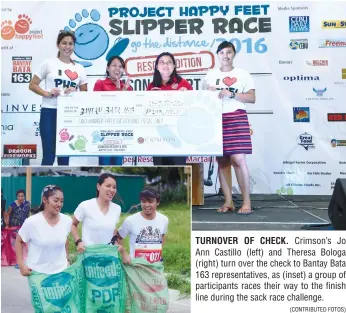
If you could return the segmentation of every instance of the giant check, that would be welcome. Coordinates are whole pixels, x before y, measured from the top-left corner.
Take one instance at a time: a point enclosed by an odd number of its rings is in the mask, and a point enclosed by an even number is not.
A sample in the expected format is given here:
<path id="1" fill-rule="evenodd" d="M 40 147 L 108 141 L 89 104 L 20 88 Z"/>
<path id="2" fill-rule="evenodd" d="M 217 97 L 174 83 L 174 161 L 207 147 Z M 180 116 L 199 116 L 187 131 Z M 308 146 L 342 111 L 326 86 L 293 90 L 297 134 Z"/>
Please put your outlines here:
<path id="1" fill-rule="evenodd" d="M 59 97 L 58 101 L 57 124 L 57 156 L 108 156 L 113 155 L 188 156 L 200 155 L 217 156 L 222 155 L 222 105 L 216 94 L 211 91 L 189 91 L 179 92 L 175 91 L 139 92 L 78 92 L 69 96 Z"/>

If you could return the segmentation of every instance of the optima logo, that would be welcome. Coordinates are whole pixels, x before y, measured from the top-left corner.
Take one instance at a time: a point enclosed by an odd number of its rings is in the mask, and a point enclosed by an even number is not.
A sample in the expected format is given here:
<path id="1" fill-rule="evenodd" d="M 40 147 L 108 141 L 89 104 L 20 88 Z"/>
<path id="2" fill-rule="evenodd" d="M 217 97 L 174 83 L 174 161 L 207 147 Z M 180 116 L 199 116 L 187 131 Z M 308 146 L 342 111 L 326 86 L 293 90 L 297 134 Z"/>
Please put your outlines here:
<path id="1" fill-rule="evenodd" d="M 83 260 L 83 264 L 85 271 L 86 279 L 91 283 L 99 287 L 107 287 L 111 286 L 120 281 L 121 269 L 120 263 L 118 259 L 112 256 L 103 255 L 95 256 L 89 257 Z"/>
<path id="2" fill-rule="evenodd" d="M 72 295 L 72 290 L 71 283 L 73 279 L 72 275 L 68 273 L 63 272 L 61 273 L 51 275 L 42 281 L 41 284 L 42 289 L 45 299 L 50 303 L 60 308 L 64 308 L 70 299 Z"/>
<path id="3" fill-rule="evenodd" d="M 283 79 L 287 81 L 318 81 L 320 80 L 319 76 L 308 76 L 299 75 L 295 76 L 285 76 Z"/>

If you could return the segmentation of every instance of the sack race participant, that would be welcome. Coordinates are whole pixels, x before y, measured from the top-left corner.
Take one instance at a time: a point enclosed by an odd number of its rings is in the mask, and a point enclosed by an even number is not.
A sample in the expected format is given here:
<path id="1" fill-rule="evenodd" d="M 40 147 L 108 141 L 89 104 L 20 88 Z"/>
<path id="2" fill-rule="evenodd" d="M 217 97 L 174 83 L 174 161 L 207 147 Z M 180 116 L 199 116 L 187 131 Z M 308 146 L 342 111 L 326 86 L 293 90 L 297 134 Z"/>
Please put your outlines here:
<path id="1" fill-rule="evenodd" d="M 29 284 L 35 313 L 54 313 L 58 312 L 79 313 L 125 313 L 125 306 L 128 288 L 131 302 L 128 313 L 145 313 L 150 308 L 152 312 L 163 313 L 167 312 L 168 306 L 168 288 L 161 263 L 150 264 L 144 259 L 134 259 L 131 265 L 123 265 L 118 250 L 109 245 L 93 245 L 87 247 L 84 253 L 78 255 L 76 263 L 57 274 L 47 275 L 34 272 L 29 276 Z"/>

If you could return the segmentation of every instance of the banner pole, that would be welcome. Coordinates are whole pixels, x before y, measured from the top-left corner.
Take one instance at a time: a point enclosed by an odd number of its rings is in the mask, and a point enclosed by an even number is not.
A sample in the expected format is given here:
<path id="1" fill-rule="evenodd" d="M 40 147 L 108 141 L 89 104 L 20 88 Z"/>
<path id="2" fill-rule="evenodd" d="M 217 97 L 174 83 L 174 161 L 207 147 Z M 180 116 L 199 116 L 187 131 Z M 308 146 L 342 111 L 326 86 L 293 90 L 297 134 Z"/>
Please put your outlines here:
<path id="1" fill-rule="evenodd" d="M 27 167 L 26 170 L 26 201 L 27 199 L 30 203 L 32 200 L 32 169 L 31 167 Z"/>

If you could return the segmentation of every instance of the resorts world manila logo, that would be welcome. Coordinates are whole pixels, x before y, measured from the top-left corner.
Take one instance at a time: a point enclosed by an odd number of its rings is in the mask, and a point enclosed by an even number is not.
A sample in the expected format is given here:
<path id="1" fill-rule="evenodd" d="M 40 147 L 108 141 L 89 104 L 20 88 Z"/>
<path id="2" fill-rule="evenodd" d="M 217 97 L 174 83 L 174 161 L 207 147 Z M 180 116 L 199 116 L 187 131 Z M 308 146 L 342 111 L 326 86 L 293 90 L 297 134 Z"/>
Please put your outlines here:
<path id="1" fill-rule="evenodd" d="M 334 85 L 341 87 L 346 87 L 346 68 L 342 68 L 341 71 L 340 80 L 336 81 L 334 81 Z"/>
<path id="2" fill-rule="evenodd" d="M 32 40 L 43 39 L 43 35 L 42 30 L 34 29 L 32 27 L 32 22 L 33 22 L 29 16 L 25 14 L 19 14 L 15 22 L 11 20 L 3 20 L 1 23 L 1 35 L 2 39 L 7 40 L 17 39 L 22 40 Z"/>

